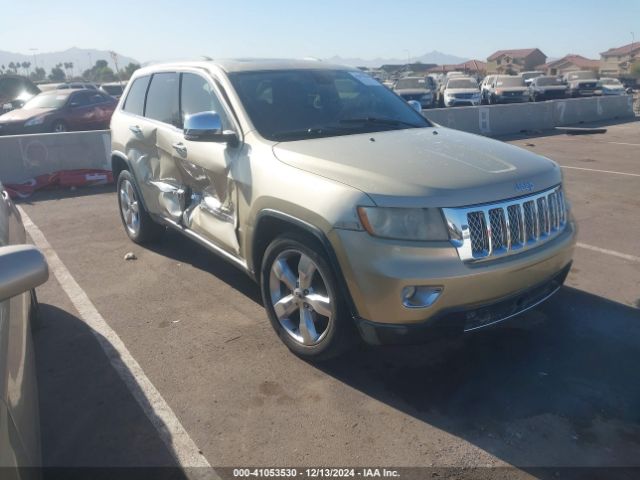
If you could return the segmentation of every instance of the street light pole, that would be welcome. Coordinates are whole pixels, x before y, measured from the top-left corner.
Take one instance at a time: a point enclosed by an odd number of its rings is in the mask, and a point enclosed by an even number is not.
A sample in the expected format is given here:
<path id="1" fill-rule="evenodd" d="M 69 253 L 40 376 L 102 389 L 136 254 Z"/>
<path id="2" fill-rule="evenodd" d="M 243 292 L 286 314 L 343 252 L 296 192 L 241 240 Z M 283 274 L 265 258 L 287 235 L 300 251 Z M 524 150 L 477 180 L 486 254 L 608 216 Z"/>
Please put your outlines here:
<path id="1" fill-rule="evenodd" d="M 32 53 L 33 51 L 32 55 L 34 60 L 35 69 L 39 68 L 38 67 L 37 63 L 37 59 L 36 52 L 39 50 L 36 48 L 31 48 L 29 49 Z"/>

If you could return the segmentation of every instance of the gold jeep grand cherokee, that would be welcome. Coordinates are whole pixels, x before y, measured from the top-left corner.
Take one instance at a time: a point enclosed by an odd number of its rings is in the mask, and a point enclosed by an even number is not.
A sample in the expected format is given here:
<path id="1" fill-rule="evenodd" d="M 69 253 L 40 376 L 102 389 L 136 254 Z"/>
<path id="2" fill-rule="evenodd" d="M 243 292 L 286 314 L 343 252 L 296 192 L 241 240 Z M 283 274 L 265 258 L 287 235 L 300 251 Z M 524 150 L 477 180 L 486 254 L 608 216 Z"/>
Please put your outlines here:
<path id="1" fill-rule="evenodd" d="M 156 240 L 167 227 L 178 230 L 239 267 L 259 282 L 269 319 L 283 342 L 295 353 L 309 359 L 326 359 L 345 350 L 357 331 L 369 343 L 415 341 L 435 333 L 472 331 L 511 317 L 542 302 L 560 288 L 570 267 L 576 231 L 563 194 L 561 169 L 553 161 L 500 142 L 434 125 L 391 91 L 358 70 L 312 61 L 233 60 L 189 62 L 156 65 L 138 70 L 129 83 L 112 118 L 112 163 L 122 221 L 129 238 L 138 243 Z"/>

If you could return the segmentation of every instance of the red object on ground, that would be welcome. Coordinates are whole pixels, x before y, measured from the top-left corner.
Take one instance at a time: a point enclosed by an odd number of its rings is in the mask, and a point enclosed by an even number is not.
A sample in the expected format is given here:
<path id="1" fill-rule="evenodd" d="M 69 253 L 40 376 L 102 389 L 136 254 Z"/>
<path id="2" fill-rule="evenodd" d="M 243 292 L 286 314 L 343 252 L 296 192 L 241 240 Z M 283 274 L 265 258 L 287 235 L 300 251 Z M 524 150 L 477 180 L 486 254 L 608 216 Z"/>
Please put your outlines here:
<path id="1" fill-rule="evenodd" d="M 41 189 L 59 186 L 64 187 L 73 187 L 99 185 L 105 184 L 113 182 L 112 172 L 108 170 L 83 169 L 71 170 L 57 172 L 50 174 L 41 175 L 18 184 L 8 184 L 4 185 L 5 190 L 8 192 L 11 198 L 27 198 L 36 191 Z"/>

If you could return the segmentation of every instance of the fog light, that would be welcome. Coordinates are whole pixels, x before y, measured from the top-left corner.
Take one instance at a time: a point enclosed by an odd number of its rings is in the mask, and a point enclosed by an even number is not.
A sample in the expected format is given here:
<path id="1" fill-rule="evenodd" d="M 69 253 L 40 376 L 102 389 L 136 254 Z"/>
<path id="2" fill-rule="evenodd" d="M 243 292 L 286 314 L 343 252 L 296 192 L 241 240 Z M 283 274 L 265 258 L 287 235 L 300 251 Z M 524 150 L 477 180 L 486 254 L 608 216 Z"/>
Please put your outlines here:
<path id="1" fill-rule="evenodd" d="M 443 289 L 442 287 L 428 286 L 408 286 L 403 288 L 402 293 L 402 303 L 405 308 L 425 308 L 431 306 L 438 299 L 441 294 Z"/>

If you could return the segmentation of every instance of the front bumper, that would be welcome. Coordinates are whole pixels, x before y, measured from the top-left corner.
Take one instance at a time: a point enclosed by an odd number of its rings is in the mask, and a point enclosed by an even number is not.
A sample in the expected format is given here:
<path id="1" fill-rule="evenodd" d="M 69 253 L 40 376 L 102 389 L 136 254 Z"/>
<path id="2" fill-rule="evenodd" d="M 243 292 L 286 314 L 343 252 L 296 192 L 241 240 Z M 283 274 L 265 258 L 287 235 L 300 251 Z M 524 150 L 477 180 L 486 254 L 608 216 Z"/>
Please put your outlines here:
<path id="1" fill-rule="evenodd" d="M 481 104 L 481 97 L 473 98 L 455 98 L 445 97 L 445 104 L 447 107 L 458 106 L 477 106 Z"/>
<path id="2" fill-rule="evenodd" d="M 440 317 L 453 311 L 474 309 L 495 303 L 546 282 L 558 274 L 571 262 L 575 243 L 576 228 L 574 222 L 568 222 L 565 230 L 556 237 L 540 246 L 512 256 L 478 263 L 466 263 L 461 261 L 455 248 L 448 242 L 435 242 L 428 245 L 377 239 L 364 232 L 332 230 L 331 237 L 353 305 L 354 313 L 361 321 L 404 329 L 414 326 L 424 328 L 436 325 L 442 326 Z M 442 294 L 431 306 L 423 308 L 407 308 L 402 305 L 402 290 L 410 286 L 429 286 L 442 287 Z"/>
<path id="3" fill-rule="evenodd" d="M 528 95 L 505 96 L 501 95 L 496 95 L 495 98 L 496 98 L 496 102 L 501 104 L 512 103 L 520 103 L 527 102 L 529 98 Z"/>
<path id="4" fill-rule="evenodd" d="M 433 338 L 454 337 L 465 333 L 487 328 L 508 320 L 529 310 L 541 304 L 555 294 L 563 284 L 571 268 L 571 262 L 561 270 L 540 284 L 484 305 L 469 307 L 454 308 L 440 313 L 428 323 L 400 325 L 377 323 L 359 318 L 355 318 L 356 325 L 361 336 L 366 342 L 372 345 L 399 344 L 414 344 L 423 343 Z"/>
<path id="5" fill-rule="evenodd" d="M 19 122 L 10 122 L 0 123 L 0 136 L 7 135 L 20 135 L 27 134 L 44 133 L 47 131 L 46 127 L 44 123 L 42 124 L 26 127 L 24 121 Z"/>

